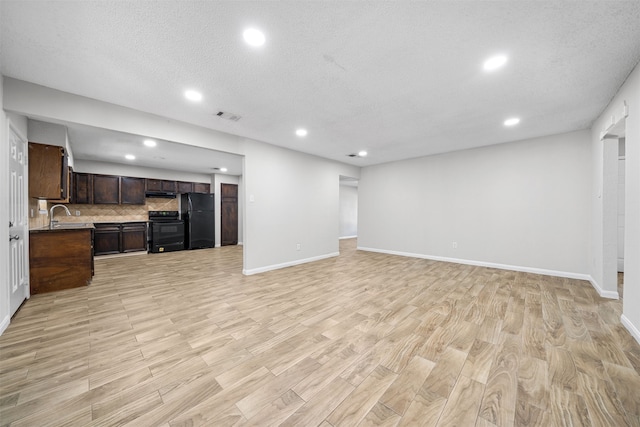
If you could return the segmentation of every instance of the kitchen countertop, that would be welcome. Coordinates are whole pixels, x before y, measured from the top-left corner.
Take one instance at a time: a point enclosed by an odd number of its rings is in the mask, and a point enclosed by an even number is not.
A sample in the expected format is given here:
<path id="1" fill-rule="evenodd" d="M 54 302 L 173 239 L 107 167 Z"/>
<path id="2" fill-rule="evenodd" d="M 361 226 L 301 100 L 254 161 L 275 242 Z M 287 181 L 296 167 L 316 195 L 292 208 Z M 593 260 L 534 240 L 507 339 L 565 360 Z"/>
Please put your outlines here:
<path id="1" fill-rule="evenodd" d="M 70 231 L 75 230 L 79 230 L 94 229 L 93 223 L 58 223 L 56 228 L 51 229 L 49 226 L 41 227 L 28 230 L 30 233 L 51 232 Z"/>
<path id="2" fill-rule="evenodd" d="M 94 221 L 93 224 L 116 224 L 135 223 L 147 223 L 150 221 L 146 220 L 125 220 L 121 221 Z"/>

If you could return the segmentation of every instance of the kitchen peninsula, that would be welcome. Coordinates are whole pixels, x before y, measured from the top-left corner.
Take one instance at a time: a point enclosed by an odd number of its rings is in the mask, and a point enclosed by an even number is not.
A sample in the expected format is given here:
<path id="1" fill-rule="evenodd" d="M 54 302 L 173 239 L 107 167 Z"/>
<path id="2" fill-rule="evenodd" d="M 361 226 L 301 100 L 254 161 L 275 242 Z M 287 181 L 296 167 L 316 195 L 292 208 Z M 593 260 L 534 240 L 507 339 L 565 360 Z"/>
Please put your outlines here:
<path id="1" fill-rule="evenodd" d="M 93 224 L 72 223 L 68 224 L 60 223 L 56 228 L 44 227 L 30 230 L 29 242 L 30 286 L 31 295 L 36 294 L 86 286 L 90 283 L 94 273 L 93 248 Z"/>

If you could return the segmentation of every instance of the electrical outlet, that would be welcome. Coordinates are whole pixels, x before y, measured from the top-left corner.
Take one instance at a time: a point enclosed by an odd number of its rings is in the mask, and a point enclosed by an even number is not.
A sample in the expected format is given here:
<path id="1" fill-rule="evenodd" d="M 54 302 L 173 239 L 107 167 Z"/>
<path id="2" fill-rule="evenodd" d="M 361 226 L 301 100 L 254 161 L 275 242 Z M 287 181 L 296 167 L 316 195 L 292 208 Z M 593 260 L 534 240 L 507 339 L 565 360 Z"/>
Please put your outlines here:
<path id="1" fill-rule="evenodd" d="M 76 216 L 80 216 L 81 214 L 82 213 L 78 210 L 76 210 L 75 213 Z"/>
<path id="2" fill-rule="evenodd" d="M 455 242 L 452 242 L 452 247 L 453 249 L 457 249 L 458 245 L 457 242 L 453 241 Z"/>
<path id="3" fill-rule="evenodd" d="M 298 243 L 297 242 L 296 249 L 297 250 L 299 251 L 301 249 L 301 245 L 302 244 Z"/>

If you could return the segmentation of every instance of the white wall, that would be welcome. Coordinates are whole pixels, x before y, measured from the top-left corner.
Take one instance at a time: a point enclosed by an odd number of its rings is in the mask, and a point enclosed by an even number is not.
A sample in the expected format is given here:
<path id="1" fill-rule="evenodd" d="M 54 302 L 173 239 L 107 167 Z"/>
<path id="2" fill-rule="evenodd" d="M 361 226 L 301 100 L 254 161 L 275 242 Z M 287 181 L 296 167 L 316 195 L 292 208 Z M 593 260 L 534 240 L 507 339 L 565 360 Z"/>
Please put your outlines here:
<path id="1" fill-rule="evenodd" d="M 74 168 L 74 159 L 69 142 L 66 127 L 59 124 L 49 123 L 28 119 L 28 136 L 29 142 L 34 142 L 42 144 L 52 145 L 64 147 L 67 153 L 68 159 L 68 166 Z"/>
<path id="2" fill-rule="evenodd" d="M 244 231 L 244 266 L 246 275 L 266 270 L 337 255 L 339 251 L 339 176 L 343 175 L 358 178 L 359 168 L 258 142 L 246 140 L 245 148 L 244 179 L 246 223 Z"/>
<path id="3" fill-rule="evenodd" d="M 572 277 L 587 278 L 588 268 L 589 204 L 591 167 L 590 160 L 590 135 L 588 131 L 575 132 L 363 168 L 359 184 L 358 246 L 374 250 L 521 270 Z"/>
<path id="4" fill-rule="evenodd" d="M 235 176 L 220 174 L 214 174 L 212 178 L 213 183 L 212 188 L 214 194 L 214 206 L 216 207 L 215 222 L 215 247 L 221 247 L 221 183 L 230 184 L 234 184 L 238 185 L 238 242 L 242 244 L 243 224 L 241 213 L 242 212 L 241 205 L 245 202 L 241 199 L 240 184 L 241 184 L 239 176 Z"/>
<path id="5" fill-rule="evenodd" d="M 116 105 L 64 92 L 4 76 L 4 100 L 5 110 L 15 112 L 30 117 L 46 120 L 52 119 L 108 129 L 170 141 L 242 155 L 242 137 L 205 128 Z"/>
<path id="6" fill-rule="evenodd" d="M 123 176 L 181 181 L 194 182 L 211 183 L 211 176 L 208 174 L 192 173 L 186 172 L 144 167 L 140 166 L 111 163 L 105 162 L 91 161 L 76 159 L 74 170 L 76 172 Z"/>
<path id="7" fill-rule="evenodd" d="M 596 286 L 607 292 L 615 292 L 616 263 L 617 179 L 617 140 L 600 141 L 600 133 L 614 117 L 616 121 L 622 117 L 623 106 L 625 101 L 628 107 L 628 116 L 625 122 L 626 133 L 625 144 L 625 227 L 624 244 L 625 264 L 623 308 L 622 322 L 640 343 L 640 312 L 637 308 L 640 301 L 640 65 L 636 67 L 608 106 L 592 126 L 592 148 L 594 173 L 592 179 L 593 187 L 591 199 L 591 234 L 593 239 L 590 270 Z"/>
<path id="8" fill-rule="evenodd" d="M 48 123 L 30 119 L 28 122 L 28 133 L 29 141 L 44 144 L 66 147 L 67 135 L 66 127 L 60 124 Z"/>
<path id="9" fill-rule="evenodd" d="M 339 175 L 359 178 L 359 168 L 280 148 L 264 143 L 172 120 L 146 113 L 5 77 L 4 86 L 4 109 L 44 120 L 51 119 L 142 135 L 221 151 L 245 156 L 243 181 L 244 191 L 244 272 L 249 274 L 330 256 L 338 252 L 338 191 Z M 250 205 L 247 201 L 251 194 L 256 201 Z M 301 251 L 296 250 L 296 243 L 301 243 Z"/>
<path id="10" fill-rule="evenodd" d="M 346 185 L 340 185 L 339 190 L 339 224 L 340 228 L 339 235 L 341 238 L 356 237 L 358 232 L 357 224 L 358 208 L 358 191 L 357 187 Z"/>

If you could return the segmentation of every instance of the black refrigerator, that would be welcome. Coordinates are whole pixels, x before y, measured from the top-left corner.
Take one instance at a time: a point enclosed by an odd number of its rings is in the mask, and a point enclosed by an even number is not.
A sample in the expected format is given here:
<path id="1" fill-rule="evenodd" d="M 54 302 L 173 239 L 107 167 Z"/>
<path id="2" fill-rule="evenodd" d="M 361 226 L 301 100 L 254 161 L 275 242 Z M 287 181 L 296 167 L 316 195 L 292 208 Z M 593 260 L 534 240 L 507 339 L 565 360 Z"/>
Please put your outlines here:
<path id="1" fill-rule="evenodd" d="M 181 195 L 181 216 L 185 223 L 185 249 L 212 248 L 215 246 L 214 231 L 215 227 L 214 216 L 214 194 L 210 193 L 186 193 Z"/>

